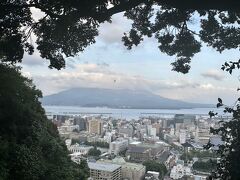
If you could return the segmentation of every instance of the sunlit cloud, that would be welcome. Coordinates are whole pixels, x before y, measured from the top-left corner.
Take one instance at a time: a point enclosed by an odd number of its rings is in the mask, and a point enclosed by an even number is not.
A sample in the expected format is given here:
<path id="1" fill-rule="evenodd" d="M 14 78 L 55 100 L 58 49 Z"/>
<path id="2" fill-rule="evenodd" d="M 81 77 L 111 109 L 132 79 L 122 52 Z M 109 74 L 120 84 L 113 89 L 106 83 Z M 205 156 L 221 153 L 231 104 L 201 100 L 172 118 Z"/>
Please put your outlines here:
<path id="1" fill-rule="evenodd" d="M 56 93 L 65 90 L 73 88 L 84 87 L 100 88 L 111 89 L 127 89 L 139 91 L 147 91 L 168 98 L 189 101 L 205 103 L 214 103 L 217 97 L 221 97 L 229 99 L 230 94 L 232 96 L 235 92 L 233 88 L 224 87 L 210 83 L 202 82 L 198 82 L 192 81 L 186 78 L 178 79 L 153 79 L 147 78 L 143 76 L 137 75 L 124 74 L 117 72 L 113 71 L 109 65 L 102 64 L 87 63 L 79 64 L 73 69 L 68 71 L 66 70 L 45 75 L 40 75 L 32 77 L 38 88 L 42 90 L 44 95 L 48 95 Z"/>
<path id="2" fill-rule="evenodd" d="M 212 78 L 212 79 L 220 81 L 224 79 L 224 75 L 223 72 L 219 71 L 220 70 L 216 70 L 212 69 L 214 70 L 209 70 L 205 72 L 204 71 L 201 75 L 204 77 L 208 78 Z"/>

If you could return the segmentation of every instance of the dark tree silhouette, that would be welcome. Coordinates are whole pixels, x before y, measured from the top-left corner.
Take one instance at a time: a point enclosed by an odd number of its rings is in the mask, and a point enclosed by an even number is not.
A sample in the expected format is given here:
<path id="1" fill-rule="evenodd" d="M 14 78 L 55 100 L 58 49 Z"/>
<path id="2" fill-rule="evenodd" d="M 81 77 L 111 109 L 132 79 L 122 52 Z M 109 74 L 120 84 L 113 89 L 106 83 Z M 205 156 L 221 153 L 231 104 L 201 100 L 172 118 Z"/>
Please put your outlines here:
<path id="1" fill-rule="evenodd" d="M 38 180 L 42 179 L 51 180 L 74 180 L 79 179 L 80 176 L 85 177 L 80 180 L 88 179 L 88 166 L 86 165 L 84 170 L 80 164 L 80 166 L 72 162 L 68 154 L 67 148 L 64 143 L 60 138 L 57 129 L 53 123 L 48 120 L 38 98 L 41 97 L 41 92 L 37 90 L 30 80 L 22 76 L 19 68 L 0 64 L 0 144 L 0 180 L 15 180 L 19 179 L 24 180 Z"/>
<path id="2" fill-rule="evenodd" d="M 99 149 L 98 150 L 96 146 L 95 146 L 89 150 L 88 155 L 90 156 L 94 156 L 99 157 L 101 155 L 101 151 Z"/>
<path id="3" fill-rule="evenodd" d="M 216 129 L 212 128 L 209 131 L 215 135 L 220 135 L 223 143 L 219 144 L 219 148 L 216 151 L 217 153 L 220 157 L 217 163 L 217 169 L 211 173 L 214 178 L 218 178 L 226 180 L 235 180 L 239 179 L 240 175 L 239 165 L 240 157 L 240 99 L 239 97 L 233 106 L 229 106 L 224 104 L 221 98 L 218 98 L 217 108 L 223 107 L 224 108 L 223 112 L 228 116 L 232 116 L 232 119 L 228 121 L 219 121 L 220 127 Z M 232 66 L 231 68 L 228 67 L 229 63 L 227 63 L 222 67 L 231 74 L 233 69 L 238 68 L 239 70 L 239 67 L 235 66 L 237 67 Z M 214 117 L 215 116 L 219 114 L 212 111 L 209 112 L 210 117 Z M 208 149 L 216 145 L 212 144 L 210 140 L 206 147 Z M 232 63 L 229 64 L 233 64 L 233 61 Z"/>
<path id="4" fill-rule="evenodd" d="M 103 0 L 99 1 L 91 0 L 80 0 L 76 1 L 54 0 L 50 1 L 36 0 L 11 0 L 2 0 L 0 3 L 0 61 L 21 62 L 23 56 L 24 50 L 31 54 L 34 50 L 33 44 L 30 43 L 29 38 L 33 32 L 37 36 L 36 44 L 42 58 L 47 58 L 50 62 L 49 68 L 62 69 L 65 65 L 64 57 L 73 56 L 82 51 L 89 45 L 95 42 L 95 38 L 98 34 L 98 28 L 100 24 L 105 21 L 111 21 L 111 16 L 120 12 L 125 12 L 124 16 L 133 21 L 131 30 L 123 36 L 124 45 L 129 49 L 141 43 L 145 37 L 150 37 L 154 36 L 159 42 L 159 50 L 171 56 L 175 56 L 176 60 L 172 64 L 175 71 L 185 73 L 189 72 L 191 59 L 196 53 L 200 52 L 202 43 L 205 43 L 220 52 L 226 49 L 239 48 L 240 40 L 239 24 L 240 20 L 240 2 L 237 0 L 224 0 L 218 1 L 214 0 L 210 1 L 206 0 L 199 1 L 195 0 L 186 0 L 182 1 L 174 0 Z M 36 21 L 32 18 L 30 8 L 36 8 L 40 10 L 44 13 L 43 17 Z M 189 27 L 198 18 L 200 26 L 199 31 L 195 31 Z"/>

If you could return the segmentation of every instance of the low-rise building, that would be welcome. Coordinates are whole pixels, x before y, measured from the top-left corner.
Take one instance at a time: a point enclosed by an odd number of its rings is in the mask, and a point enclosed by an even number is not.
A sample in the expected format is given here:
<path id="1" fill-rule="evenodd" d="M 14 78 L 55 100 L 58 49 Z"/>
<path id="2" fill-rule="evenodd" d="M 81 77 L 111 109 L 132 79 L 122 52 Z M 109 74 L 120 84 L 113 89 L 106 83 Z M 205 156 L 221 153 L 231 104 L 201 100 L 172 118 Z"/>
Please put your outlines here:
<path id="1" fill-rule="evenodd" d="M 86 155 L 91 148 L 93 148 L 93 146 L 80 145 L 77 143 L 75 144 L 70 146 L 68 149 L 71 153 L 79 153 L 81 155 Z"/>
<path id="2" fill-rule="evenodd" d="M 92 178 L 94 180 L 121 180 L 121 165 L 106 163 L 100 163 L 88 162 L 88 166 L 90 170 L 90 178 Z"/>
<path id="3" fill-rule="evenodd" d="M 117 155 L 121 152 L 127 149 L 128 145 L 128 140 L 120 138 L 118 138 L 118 139 L 110 143 L 109 152 L 109 153 L 113 153 L 113 154 Z"/>
<path id="4" fill-rule="evenodd" d="M 140 180 L 144 179 L 146 168 L 146 167 L 141 164 L 127 162 L 121 157 L 117 157 L 112 160 L 100 160 L 100 162 L 104 162 L 116 164 L 121 165 L 122 169 L 121 168 L 122 175 L 122 179 L 127 180 Z"/>
<path id="5" fill-rule="evenodd" d="M 119 134 L 123 135 L 125 137 L 132 137 L 133 133 L 133 129 L 131 125 L 123 127 L 122 127 L 118 129 Z"/>
<path id="6" fill-rule="evenodd" d="M 174 166 L 173 166 L 172 170 L 171 168 L 170 178 L 175 179 L 180 179 L 184 177 L 185 176 L 193 176 L 192 171 L 191 173 L 191 168 L 187 166 L 185 166 L 182 164 L 178 164 Z"/>
<path id="7" fill-rule="evenodd" d="M 126 155 L 129 159 L 130 160 L 136 162 L 142 162 L 147 160 L 151 160 L 152 159 L 151 148 L 144 147 L 134 146 L 130 146 L 126 153 Z"/>

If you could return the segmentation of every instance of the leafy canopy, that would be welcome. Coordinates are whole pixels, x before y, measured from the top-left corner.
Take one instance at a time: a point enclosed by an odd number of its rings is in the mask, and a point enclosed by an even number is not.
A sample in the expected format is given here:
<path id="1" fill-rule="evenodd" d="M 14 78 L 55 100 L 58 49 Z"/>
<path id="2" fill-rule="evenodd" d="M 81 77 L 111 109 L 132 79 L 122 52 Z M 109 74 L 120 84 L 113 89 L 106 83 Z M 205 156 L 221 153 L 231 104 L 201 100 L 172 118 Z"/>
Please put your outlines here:
<path id="1" fill-rule="evenodd" d="M 209 159 L 209 160 L 205 162 L 203 161 L 196 161 L 193 165 L 193 169 L 198 171 L 207 172 L 211 172 L 215 170 L 216 168 L 217 162 L 218 161 L 214 160 Z"/>
<path id="2" fill-rule="evenodd" d="M 223 107 L 224 110 L 223 110 L 225 114 L 232 117 L 233 118 L 229 121 L 219 121 L 220 127 L 215 129 L 211 128 L 210 132 L 214 134 L 215 135 L 220 135 L 223 143 L 219 144 L 219 149 L 218 147 L 217 153 L 220 157 L 217 164 L 216 171 L 213 172 L 213 177 L 216 178 L 224 179 L 228 180 L 233 179 L 231 180 L 239 179 L 240 175 L 239 167 L 240 153 L 240 98 L 238 98 L 234 106 L 228 106 L 223 103 L 222 99 L 218 98 L 218 102 L 217 107 Z M 214 146 L 210 141 L 206 147 L 206 148 L 210 148 Z M 217 115 L 217 113 L 211 112 L 210 111 L 210 116 L 212 117 Z"/>
<path id="3" fill-rule="evenodd" d="M 36 47 L 39 51 L 42 58 L 47 58 L 50 62 L 49 67 L 60 69 L 65 67 L 65 58 L 73 56 L 82 51 L 88 46 L 95 42 L 95 38 L 98 34 L 98 28 L 100 24 L 105 21 L 111 21 L 111 16 L 120 12 L 125 12 L 124 16 L 132 21 L 132 27 L 129 32 L 125 33 L 122 39 L 125 46 L 129 49 L 139 44 L 147 37 L 153 37 L 157 39 L 160 51 L 176 58 L 172 64 L 175 71 L 185 73 L 189 72 L 191 59 L 195 54 L 201 51 L 201 47 L 203 43 L 214 48 L 218 51 L 221 52 L 227 49 L 238 49 L 240 42 L 240 32 L 239 28 L 240 16 L 240 1 L 234 0 L 211 1 L 207 0 L 198 1 L 194 0 L 186 0 L 182 1 L 176 0 L 75 0 L 68 1 L 64 0 L 53 0 L 49 1 L 41 0 L 2 0 L 0 3 L 0 61 L 21 62 L 25 51 L 32 55 L 34 48 L 30 37 L 33 32 L 37 38 L 36 43 Z M 35 21 L 32 16 L 31 8 L 35 8 L 41 10 L 45 15 L 41 18 Z M 191 25 L 198 21 L 200 26 L 198 30 L 191 29 Z"/>
<path id="4" fill-rule="evenodd" d="M 167 172 L 166 166 L 164 164 L 156 162 L 157 161 L 151 160 L 149 160 L 142 163 L 144 164 L 142 165 L 146 166 L 146 172 L 149 171 L 154 171 L 159 172 L 159 178 L 162 179 L 163 179 Z"/>
<path id="5" fill-rule="evenodd" d="M 96 146 L 95 146 L 89 150 L 88 155 L 89 156 L 94 156 L 99 157 L 101 155 L 101 151 L 99 149 L 98 150 Z"/>
<path id="6" fill-rule="evenodd" d="M 16 179 L 27 180 L 39 180 L 43 179 L 50 180 L 75 180 L 80 178 L 82 180 L 87 179 L 88 175 L 88 165 L 78 165 L 72 162 L 68 154 L 68 152 L 64 142 L 60 138 L 55 125 L 46 118 L 45 113 L 38 99 L 41 95 L 41 93 L 32 83 L 32 81 L 27 78 L 22 76 L 19 68 L 6 65 L 0 63 L 0 145 L 0 180 L 12 180 Z"/>

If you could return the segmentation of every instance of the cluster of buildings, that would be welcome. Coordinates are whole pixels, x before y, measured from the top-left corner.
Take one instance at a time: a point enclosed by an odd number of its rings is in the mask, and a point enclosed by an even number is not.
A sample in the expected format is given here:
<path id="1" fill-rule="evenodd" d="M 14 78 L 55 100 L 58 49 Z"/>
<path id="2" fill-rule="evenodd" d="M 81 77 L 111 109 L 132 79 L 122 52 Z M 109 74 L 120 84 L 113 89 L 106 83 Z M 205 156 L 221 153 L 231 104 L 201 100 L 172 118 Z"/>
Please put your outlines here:
<path id="1" fill-rule="evenodd" d="M 114 179 L 119 180 L 123 179 L 130 180 L 143 180 L 145 175 L 146 167 L 141 164 L 139 164 L 127 162 L 121 157 L 117 157 L 111 160 L 103 160 L 103 159 L 96 162 L 90 162 L 88 163 L 90 170 L 90 177 L 95 180 L 106 179 L 112 180 Z"/>
<path id="2" fill-rule="evenodd" d="M 165 179 L 181 179 L 186 178 L 190 179 L 203 180 L 207 178 L 208 173 L 197 174 L 192 167 L 195 160 L 188 161 L 181 159 L 181 155 L 191 150 L 204 151 L 203 146 L 210 141 L 216 142 L 216 146 L 221 143 L 219 137 L 213 136 L 210 132 L 210 127 L 219 127 L 218 121 L 222 119 L 211 119 L 207 116 L 200 116 L 192 115 L 179 114 L 169 117 L 145 117 L 135 120 L 129 121 L 122 119 L 114 119 L 110 117 L 96 116 L 54 116 L 52 120 L 58 128 L 60 136 L 64 138 L 72 160 L 77 163 L 81 163 L 81 159 L 87 160 L 90 171 L 90 179 L 95 180 L 123 180 L 151 180 L 158 179 L 160 172 L 150 171 L 146 172 L 146 168 L 142 163 L 146 161 L 154 161 L 158 163 L 164 164 L 168 172 L 165 176 Z M 88 157 L 89 150 L 95 146 L 101 151 L 101 155 L 97 158 Z"/>

